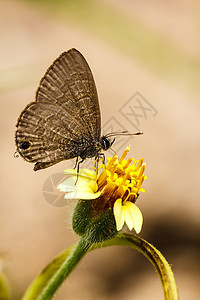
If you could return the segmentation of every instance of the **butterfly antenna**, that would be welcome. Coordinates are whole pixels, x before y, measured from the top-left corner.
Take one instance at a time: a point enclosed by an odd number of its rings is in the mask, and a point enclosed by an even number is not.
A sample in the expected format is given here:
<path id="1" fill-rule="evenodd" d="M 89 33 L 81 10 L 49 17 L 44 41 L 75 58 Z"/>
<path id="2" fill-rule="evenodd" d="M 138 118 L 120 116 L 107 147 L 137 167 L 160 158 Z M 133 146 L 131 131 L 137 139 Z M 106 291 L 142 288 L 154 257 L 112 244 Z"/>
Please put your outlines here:
<path id="1" fill-rule="evenodd" d="M 115 132 L 109 133 L 106 135 L 105 136 L 105 137 L 120 136 L 125 136 L 140 135 L 144 133 L 141 131 L 139 131 L 135 133 L 128 133 L 128 131 L 124 131 L 120 132 Z"/>

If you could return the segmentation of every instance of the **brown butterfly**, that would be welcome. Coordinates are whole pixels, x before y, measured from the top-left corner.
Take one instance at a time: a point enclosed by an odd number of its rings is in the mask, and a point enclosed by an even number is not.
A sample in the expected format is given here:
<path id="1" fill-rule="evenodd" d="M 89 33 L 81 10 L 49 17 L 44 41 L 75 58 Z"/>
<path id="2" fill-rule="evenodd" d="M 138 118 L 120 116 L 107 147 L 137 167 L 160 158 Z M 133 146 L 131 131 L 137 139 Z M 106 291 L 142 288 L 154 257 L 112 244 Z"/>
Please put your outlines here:
<path id="1" fill-rule="evenodd" d="M 28 162 L 35 163 L 34 168 L 35 171 L 41 169 L 46 168 L 63 160 L 80 157 L 82 161 L 90 157 L 97 157 L 101 150 L 107 150 L 113 144 L 107 136 L 101 136 L 101 121 L 99 103 L 95 83 L 90 69 L 85 59 L 80 52 L 75 49 L 71 49 L 61 54 L 48 69 L 44 76 L 41 80 L 36 93 L 36 100 L 25 107 L 18 119 L 15 139 L 18 153 Z"/>
<path id="2" fill-rule="evenodd" d="M 103 154 L 99 151 L 109 149 L 114 141 L 108 138 L 116 134 L 111 133 L 101 137 L 101 120 L 99 104 L 95 83 L 91 70 L 85 59 L 80 52 L 75 49 L 71 49 L 61 54 L 48 69 L 42 79 L 36 92 L 36 100 L 27 105 L 18 118 L 17 127 L 15 138 L 18 153 L 28 162 L 35 163 L 34 170 L 44 169 L 61 161 L 73 158 L 81 159 L 80 163 L 87 158 L 95 157 L 98 158 Z M 127 134 L 123 132 L 119 134 Z"/>

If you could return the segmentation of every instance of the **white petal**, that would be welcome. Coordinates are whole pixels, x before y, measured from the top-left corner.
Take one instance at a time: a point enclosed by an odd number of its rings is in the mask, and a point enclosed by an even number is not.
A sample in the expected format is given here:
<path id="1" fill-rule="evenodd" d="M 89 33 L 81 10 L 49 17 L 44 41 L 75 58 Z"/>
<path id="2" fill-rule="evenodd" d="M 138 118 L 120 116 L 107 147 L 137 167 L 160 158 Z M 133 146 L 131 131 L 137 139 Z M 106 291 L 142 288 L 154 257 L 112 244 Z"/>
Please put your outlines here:
<path id="1" fill-rule="evenodd" d="M 136 233 L 139 233 L 141 230 L 143 222 L 143 217 L 141 212 L 139 208 L 133 203 L 129 201 L 126 201 L 124 205 L 127 207 L 128 207 L 130 213 L 133 220 L 133 228 L 135 229 Z"/>
<path id="2" fill-rule="evenodd" d="M 65 194 L 64 198 L 67 199 L 77 199 L 90 200 L 98 198 L 101 194 L 101 192 L 94 193 L 79 191 L 72 191 L 74 192 L 70 192 L 66 194 Z"/>
<path id="3" fill-rule="evenodd" d="M 57 186 L 57 189 L 63 192 L 67 192 L 70 188 L 70 190 L 76 188 L 75 184 L 76 180 L 75 182 L 75 177 L 71 177 L 67 179 L 61 183 Z"/>
<path id="4" fill-rule="evenodd" d="M 124 211 L 122 209 L 122 199 L 119 199 L 115 201 L 113 209 L 114 214 L 116 223 L 117 231 L 121 230 L 124 224 Z"/>
<path id="5" fill-rule="evenodd" d="M 130 231 L 132 230 L 134 226 L 134 222 L 131 214 L 129 209 L 125 204 L 124 206 L 123 204 L 122 209 L 124 212 L 124 216 L 125 222 L 127 225 Z"/>
<path id="6" fill-rule="evenodd" d="M 84 177 L 80 177 L 78 180 L 78 182 L 76 184 L 77 188 L 80 189 L 81 189 L 87 186 L 91 188 L 90 189 L 94 192 L 93 193 L 97 191 L 98 187 L 98 186 L 95 179 L 88 178 Z"/>
<path id="7" fill-rule="evenodd" d="M 98 184 L 97 186 L 96 180 L 90 178 L 80 177 L 79 177 L 77 182 L 77 176 L 71 176 L 57 186 L 57 190 L 58 189 L 63 192 L 68 192 L 70 189 L 70 191 L 73 189 L 77 190 L 78 189 L 84 189 L 89 186 L 92 191 L 92 193 L 96 192 L 97 188 L 98 190 Z"/>

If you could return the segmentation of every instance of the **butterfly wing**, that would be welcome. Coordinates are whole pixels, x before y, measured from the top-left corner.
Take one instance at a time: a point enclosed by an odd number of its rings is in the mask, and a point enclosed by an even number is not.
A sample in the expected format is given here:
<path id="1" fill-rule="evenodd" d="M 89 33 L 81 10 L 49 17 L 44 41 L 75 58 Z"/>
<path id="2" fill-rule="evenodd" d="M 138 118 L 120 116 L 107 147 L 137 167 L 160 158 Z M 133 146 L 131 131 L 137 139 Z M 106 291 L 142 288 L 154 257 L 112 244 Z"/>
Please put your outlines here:
<path id="1" fill-rule="evenodd" d="M 70 50 L 61 54 L 53 63 L 49 68 L 44 76 L 41 80 L 39 87 L 36 93 L 36 102 L 49 102 L 54 104 L 75 117 L 80 124 L 85 127 L 86 132 L 90 139 L 99 141 L 101 132 L 101 123 L 99 103 L 94 79 L 90 68 L 85 59 L 80 52 L 75 49 L 70 49 Z"/>
<path id="2" fill-rule="evenodd" d="M 17 150 L 24 159 L 30 162 L 36 162 L 34 170 L 45 168 L 62 160 L 80 156 L 84 148 L 89 141 L 93 144 L 100 140 L 100 112 L 98 99 L 94 80 L 90 69 L 84 57 L 75 49 L 72 49 L 60 55 L 49 68 L 41 81 L 38 89 L 36 93 L 36 102 L 32 102 L 24 109 L 19 118 L 17 123 L 16 140 Z"/>
<path id="3" fill-rule="evenodd" d="M 82 140 L 82 135 L 84 135 L 84 128 L 79 129 L 79 125 L 74 118 L 65 114 L 62 110 L 58 110 L 55 105 L 48 103 L 43 103 L 31 102 L 24 110 L 21 114 L 17 123 L 16 140 L 17 149 L 23 158 L 29 162 L 34 162 L 39 163 L 36 168 L 37 170 L 39 165 L 42 168 L 49 166 L 62 160 L 72 158 L 78 156 L 80 151 L 79 146 Z"/>

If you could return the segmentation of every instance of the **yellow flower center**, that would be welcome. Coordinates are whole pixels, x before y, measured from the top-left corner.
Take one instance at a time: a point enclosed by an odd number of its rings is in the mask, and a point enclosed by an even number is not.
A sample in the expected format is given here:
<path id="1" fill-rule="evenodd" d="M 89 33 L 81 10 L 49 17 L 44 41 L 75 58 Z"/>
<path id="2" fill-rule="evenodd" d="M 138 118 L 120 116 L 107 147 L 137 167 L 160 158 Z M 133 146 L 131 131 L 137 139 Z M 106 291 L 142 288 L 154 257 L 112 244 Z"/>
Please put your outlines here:
<path id="1" fill-rule="evenodd" d="M 115 201 L 120 198 L 122 199 L 122 204 L 128 201 L 135 202 L 136 199 L 140 191 L 144 192 L 144 189 L 141 189 L 141 186 L 145 178 L 147 178 L 144 174 L 145 169 L 145 165 L 142 158 L 138 161 L 130 157 L 127 161 L 125 158 L 131 147 L 127 147 L 119 160 L 117 155 L 115 155 L 111 158 L 108 158 L 108 162 L 107 166 L 101 165 L 103 169 L 102 173 L 99 176 L 97 181 L 98 189 L 101 193 L 101 196 L 109 200 L 109 206 L 113 206 Z"/>

